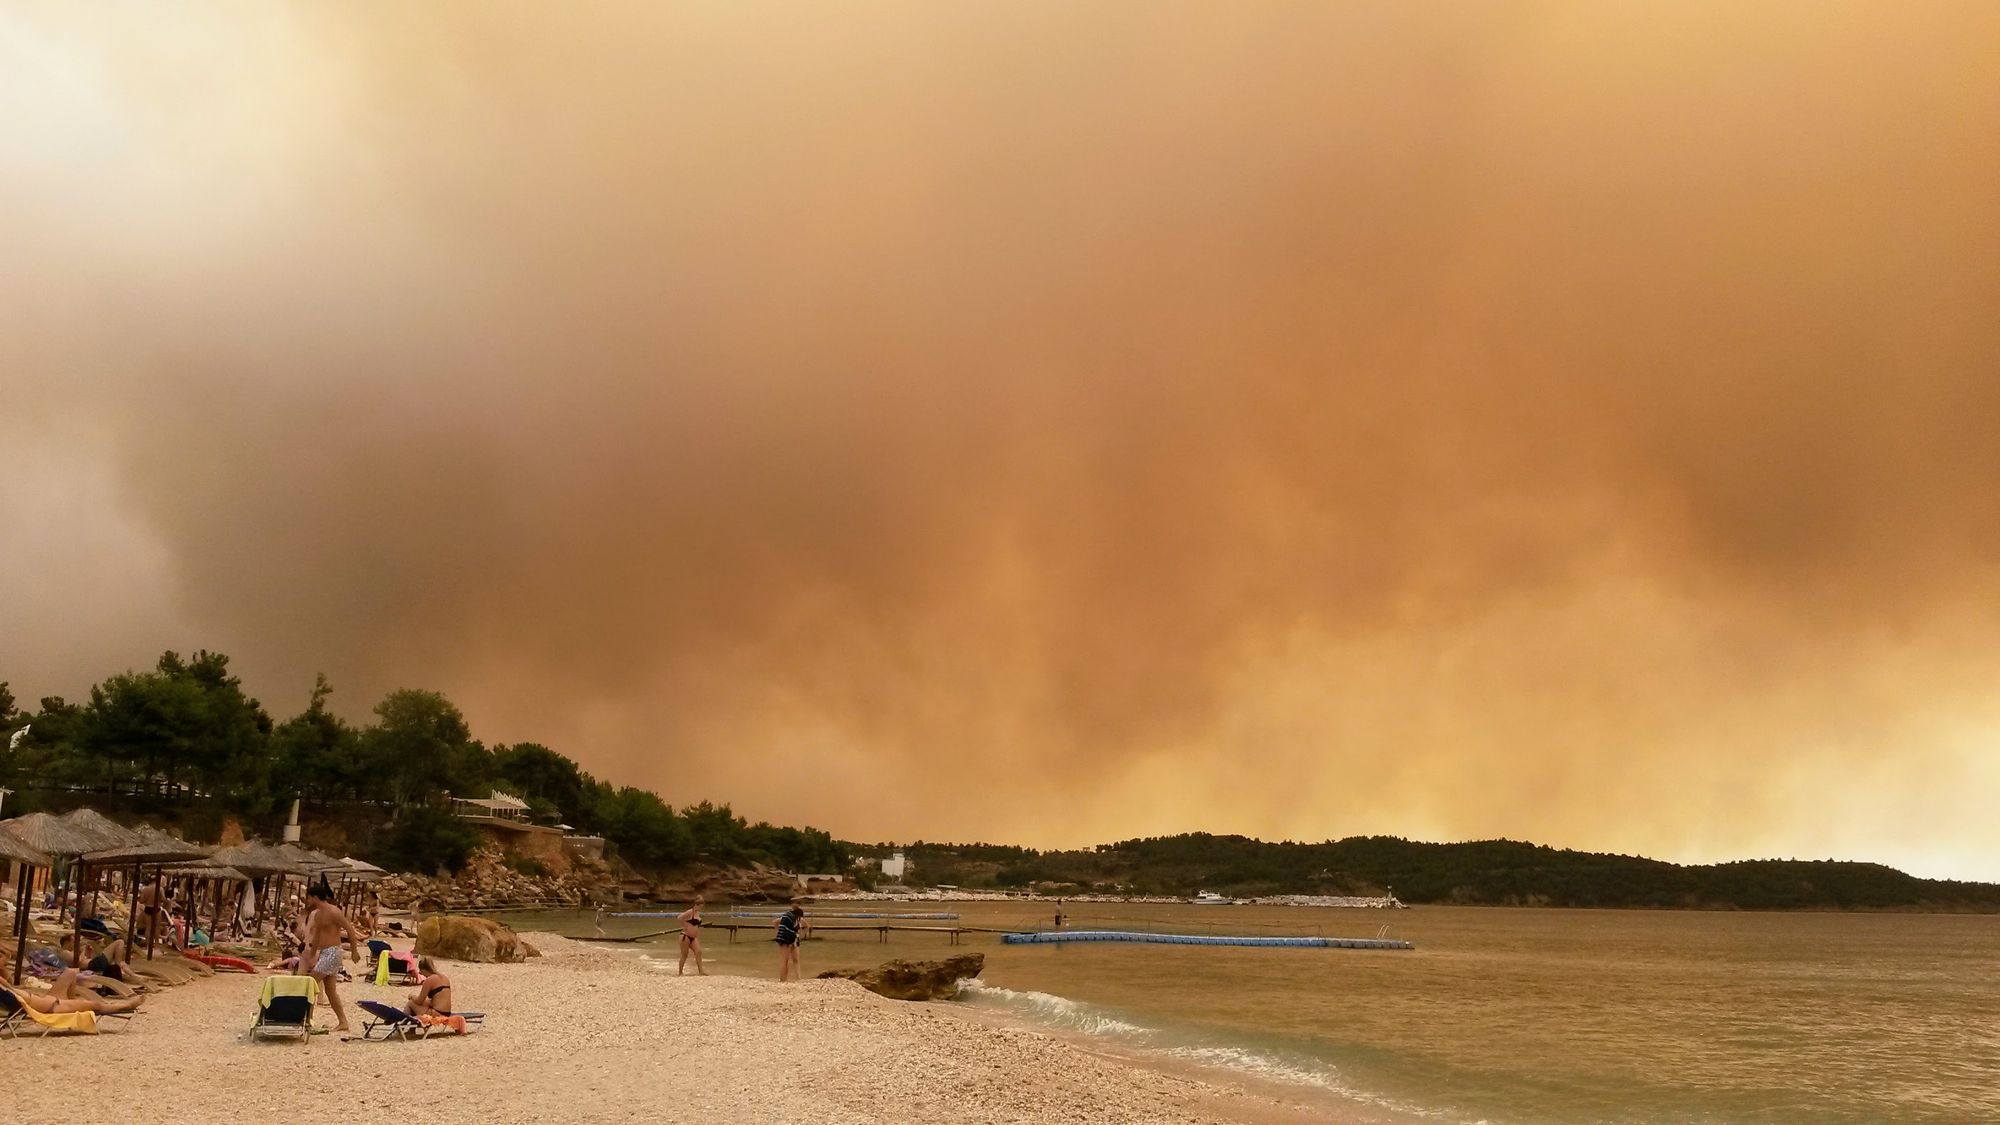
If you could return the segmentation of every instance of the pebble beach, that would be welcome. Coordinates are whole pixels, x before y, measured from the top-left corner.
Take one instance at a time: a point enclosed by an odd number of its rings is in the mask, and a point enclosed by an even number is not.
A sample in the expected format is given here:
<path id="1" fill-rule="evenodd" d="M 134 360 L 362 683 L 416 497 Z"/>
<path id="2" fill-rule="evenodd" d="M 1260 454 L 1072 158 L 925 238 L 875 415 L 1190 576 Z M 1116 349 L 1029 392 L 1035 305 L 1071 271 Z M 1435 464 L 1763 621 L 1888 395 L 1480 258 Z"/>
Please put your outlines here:
<path id="1" fill-rule="evenodd" d="M 96 1035 L 0 1040 L 0 1098 L 14 1120 L 107 1119 L 143 1109 L 145 1119 L 173 1122 L 392 1115 L 431 1122 L 607 1122 L 706 1119 L 770 1122 L 1302 1122 L 1326 1115 L 1260 1093 L 1097 1053 L 1038 1031 L 999 1025 L 948 1004 L 889 1001 L 842 979 L 789 984 L 732 976 L 679 977 L 634 954 L 539 933 L 525 935 L 544 955 L 524 964 L 444 964 L 460 993 L 459 1008 L 489 1013 L 483 1031 L 416 1042 L 369 1042 L 319 1034 L 305 1044 L 248 1040 L 259 977 L 228 973 L 153 993 L 129 1027 Z M 398 1002 L 408 989 L 356 982 L 340 988 L 358 1032 L 356 997 Z M 331 1029 L 332 1013 L 322 1006 L 318 1024 Z"/>

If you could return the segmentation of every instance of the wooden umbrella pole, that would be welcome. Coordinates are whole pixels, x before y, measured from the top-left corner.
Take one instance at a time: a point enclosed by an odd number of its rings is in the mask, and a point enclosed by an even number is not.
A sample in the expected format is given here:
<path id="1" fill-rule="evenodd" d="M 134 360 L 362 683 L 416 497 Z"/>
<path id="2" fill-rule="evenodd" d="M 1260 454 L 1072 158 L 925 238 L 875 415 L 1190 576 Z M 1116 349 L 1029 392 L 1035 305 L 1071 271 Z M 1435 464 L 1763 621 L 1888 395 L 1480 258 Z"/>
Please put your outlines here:
<path id="1" fill-rule="evenodd" d="M 22 875 L 16 897 L 16 953 L 13 970 L 13 983 L 18 986 L 23 982 L 23 971 L 28 929 L 28 908 L 30 903 L 34 869 L 23 864 Z"/>
<path id="2" fill-rule="evenodd" d="M 72 947 L 71 952 L 76 967 L 80 969 L 83 965 L 81 934 L 83 914 L 82 884 L 80 880 L 76 897 Z M 79 857 L 79 880 L 88 873 Z"/>
<path id="3" fill-rule="evenodd" d="M 122 944 L 121 965 L 129 963 L 130 952 L 137 939 L 137 902 L 142 869 L 140 864 L 135 863 L 130 877 L 128 891 L 128 915 L 126 933 L 126 939 Z"/>
<path id="4" fill-rule="evenodd" d="M 162 888 L 164 880 L 163 869 L 156 867 L 153 883 L 154 895 L 148 928 L 147 959 L 152 960 L 164 910 L 162 906 Z"/>

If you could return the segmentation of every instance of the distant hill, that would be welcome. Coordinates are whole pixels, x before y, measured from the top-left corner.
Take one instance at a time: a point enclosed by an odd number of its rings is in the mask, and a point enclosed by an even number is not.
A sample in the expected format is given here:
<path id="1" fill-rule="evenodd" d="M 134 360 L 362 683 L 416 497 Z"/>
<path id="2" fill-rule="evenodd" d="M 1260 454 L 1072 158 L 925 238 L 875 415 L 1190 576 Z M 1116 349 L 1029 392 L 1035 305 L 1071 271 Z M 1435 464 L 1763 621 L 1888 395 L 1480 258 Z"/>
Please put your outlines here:
<path id="1" fill-rule="evenodd" d="M 1682 865 L 1640 857 L 1569 850 L 1507 840 L 1440 844 L 1377 836 L 1307 844 L 1198 833 L 1123 841 L 1085 850 L 1040 852 L 1016 847 L 919 843 L 906 847 L 919 881 L 974 887 L 1074 886 L 1079 889 L 1185 896 L 1201 889 L 1242 896 L 1265 894 L 1393 894 L 1407 903 L 1702 909 L 2000 912 L 2000 885 L 1917 878 L 1880 864 L 1830 861 L 1754 860 L 1710 865 Z M 882 846 L 850 844 L 849 850 L 874 854 Z"/>

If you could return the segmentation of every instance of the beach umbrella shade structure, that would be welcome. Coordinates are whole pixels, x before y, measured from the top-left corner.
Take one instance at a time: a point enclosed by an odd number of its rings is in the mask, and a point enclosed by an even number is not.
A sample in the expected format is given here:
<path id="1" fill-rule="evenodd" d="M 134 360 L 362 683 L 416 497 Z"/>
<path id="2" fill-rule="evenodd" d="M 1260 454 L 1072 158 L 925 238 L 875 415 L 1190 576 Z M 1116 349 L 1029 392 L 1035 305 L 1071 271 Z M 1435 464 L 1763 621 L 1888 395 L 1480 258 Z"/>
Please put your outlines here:
<path id="1" fill-rule="evenodd" d="M 76 828 L 96 835 L 107 842 L 107 846 L 96 848 L 80 857 L 80 866 L 86 874 L 109 867 L 131 867 L 131 878 L 128 893 L 128 922 L 125 958 L 129 959 L 130 949 L 136 937 L 137 896 L 143 865 L 202 859 L 212 849 L 185 841 L 144 824 L 134 829 L 119 825 L 92 809 L 81 808 L 57 818 Z M 83 908 L 80 896 L 76 904 L 74 948 L 80 958 Z"/>
<path id="2" fill-rule="evenodd" d="M 294 863 L 305 872 L 308 884 L 314 875 L 321 876 L 330 882 L 335 878 L 344 876 L 350 869 L 339 859 L 294 843 L 286 842 L 276 846 L 275 850 Z"/>
<path id="3" fill-rule="evenodd" d="M 15 898 L 14 935 L 16 950 L 12 979 L 15 984 L 20 984 L 24 959 L 33 869 L 51 867 L 54 861 L 50 856 L 22 841 L 10 832 L 0 830 L 0 861 L 20 865 Z M 5 829 L 10 822 L 0 822 L 0 829 Z"/>
<path id="4" fill-rule="evenodd" d="M 128 889 L 128 925 L 124 959 L 128 960 L 135 935 L 138 910 L 137 900 L 144 866 L 155 866 L 155 883 L 160 882 L 160 865 L 204 860 L 214 849 L 210 846 L 189 842 L 147 825 L 142 824 L 128 830 L 138 838 L 138 842 L 123 848 L 93 853 L 86 857 L 87 862 L 96 865 L 113 862 L 132 865 L 132 875 Z"/>
<path id="5" fill-rule="evenodd" d="M 385 869 L 349 856 L 342 858 L 341 862 L 347 869 L 344 877 L 355 889 L 356 893 L 364 886 L 387 877 L 388 873 Z M 351 909 L 356 895 L 350 893 L 342 909 Z"/>
<path id="6" fill-rule="evenodd" d="M 250 876 L 235 868 L 207 858 L 198 862 L 173 864 L 163 867 L 161 873 L 168 880 L 187 880 L 190 891 L 189 921 L 191 929 L 199 920 L 198 908 L 201 898 L 206 897 L 210 900 L 208 931 L 212 938 L 220 932 L 226 889 L 230 884 L 249 884 Z"/>
<path id="7" fill-rule="evenodd" d="M 307 876 L 310 871 L 270 845 L 253 840 L 218 850 L 210 858 L 216 862 L 228 865 L 255 879 L 265 879 L 268 888 L 273 878 L 281 880 L 289 876 Z M 264 915 L 269 912 L 260 913 L 260 929 Z M 272 895 L 274 904 L 277 895 Z"/>
<path id="8" fill-rule="evenodd" d="M 108 831 L 88 818 L 77 820 L 38 811 L 0 823 L 0 827 L 21 843 L 53 860 L 66 858 L 77 861 L 71 879 L 72 891 L 78 886 L 84 856 L 92 852 L 131 844 L 137 838 L 107 820 L 102 822 L 115 831 Z M 14 978 L 18 984 L 25 955 L 26 932 L 24 915 L 20 941 L 17 945 Z M 76 903 L 80 935 L 81 901 Z"/>

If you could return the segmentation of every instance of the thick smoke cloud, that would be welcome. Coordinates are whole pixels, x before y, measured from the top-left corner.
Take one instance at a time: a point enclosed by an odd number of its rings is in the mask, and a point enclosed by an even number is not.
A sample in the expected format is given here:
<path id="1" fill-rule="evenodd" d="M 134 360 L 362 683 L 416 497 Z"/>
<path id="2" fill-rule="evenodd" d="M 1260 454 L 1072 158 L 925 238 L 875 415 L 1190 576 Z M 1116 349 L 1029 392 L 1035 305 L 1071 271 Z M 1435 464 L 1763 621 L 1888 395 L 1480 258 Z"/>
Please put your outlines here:
<path id="1" fill-rule="evenodd" d="M 545 740 L 609 778 L 863 837 L 996 838 L 1055 845 L 1195 827 L 1315 838 L 1361 831 L 1527 838 L 1696 859 L 1754 853 L 1883 857 L 1928 872 L 2000 877 L 2000 832 L 1973 796 L 1994 786 L 2000 662 L 2000 19 L 1990 5 L 788 5 L 548 8 L 483 3 L 410 7 L 259 4 L 107 15 L 57 4 L 1 14 L 0 369 L 7 373 L 3 673 L 23 692 L 67 692 L 164 647 L 223 647 L 281 714 L 326 670 L 352 713 L 394 686 L 443 688 L 489 740 Z"/>

